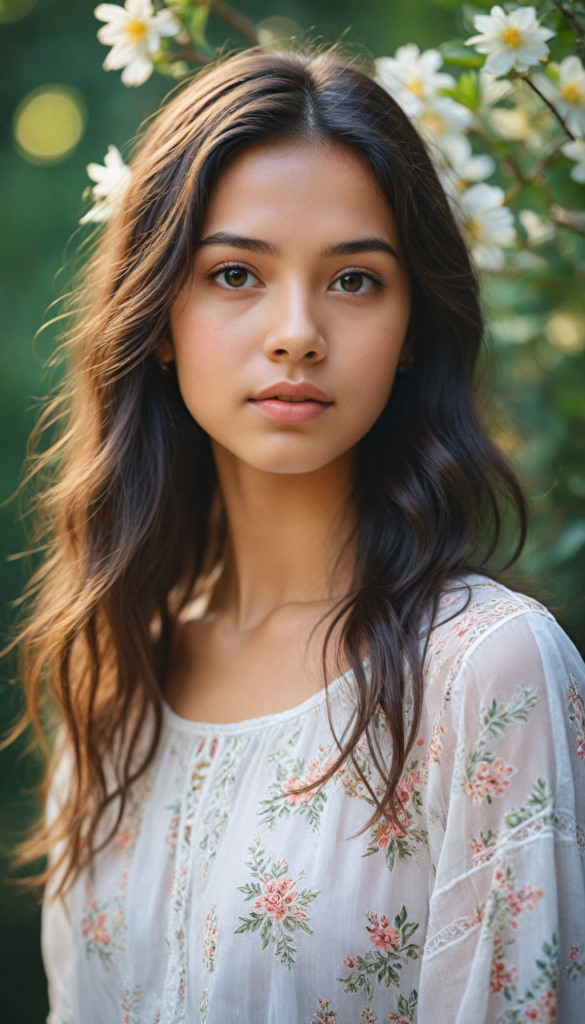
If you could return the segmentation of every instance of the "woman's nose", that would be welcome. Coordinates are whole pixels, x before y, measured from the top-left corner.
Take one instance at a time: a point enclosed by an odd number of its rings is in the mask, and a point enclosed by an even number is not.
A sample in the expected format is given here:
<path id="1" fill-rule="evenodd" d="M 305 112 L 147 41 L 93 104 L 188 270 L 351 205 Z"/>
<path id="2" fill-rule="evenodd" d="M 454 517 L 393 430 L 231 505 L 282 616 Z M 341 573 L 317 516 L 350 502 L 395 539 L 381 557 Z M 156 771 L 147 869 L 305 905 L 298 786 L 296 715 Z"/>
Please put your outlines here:
<path id="1" fill-rule="evenodd" d="M 298 287 L 290 289 L 286 295 L 275 296 L 271 312 L 272 319 L 264 345 L 264 353 L 272 360 L 279 361 L 288 359 L 295 362 L 305 361 L 316 362 L 321 361 L 326 355 L 327 345 L 317 323 L 311 307 L 310 295 Z"/>

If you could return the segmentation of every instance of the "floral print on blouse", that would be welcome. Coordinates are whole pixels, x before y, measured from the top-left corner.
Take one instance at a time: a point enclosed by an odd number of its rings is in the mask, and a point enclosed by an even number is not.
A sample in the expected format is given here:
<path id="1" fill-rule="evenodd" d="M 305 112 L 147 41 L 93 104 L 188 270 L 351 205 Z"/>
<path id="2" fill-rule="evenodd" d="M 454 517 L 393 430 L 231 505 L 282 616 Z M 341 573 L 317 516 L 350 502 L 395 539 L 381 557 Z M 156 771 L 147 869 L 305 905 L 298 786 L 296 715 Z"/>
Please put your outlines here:
<path id="1" fill-rule="evenodd" d="M 526 1022 L 581 1024 L 585 1019 L 585 666 L 570 641 L 544 607 L 481 576 L 444 594 L 426 652 L 424 715 L 400 784 L 401 812 L 397 823 L 383 819 L 367 826 L 382 786 L 364 741 L 331 780 L 305 794 L 298 787 L 324 778 L 337 752 L 322 692 L 287 712 L 226 726 L 188 722 L 166 708 L 164 730 L 154 764 L 135 787 L 115 838 L 63 900 L 45 896 L 42 945 L 51 990 L 49 1024 L 379 1024 L 520 1024 Z M 352 711 L 351 676 L 347 675 L 329 686 L 330 713 L 338 735 Z M 381 713 L 374 722 L 381 748 L 390 760 L 390 739 Z M 49 816 L 68 783 L 64 766 L 49 798 Z"/>

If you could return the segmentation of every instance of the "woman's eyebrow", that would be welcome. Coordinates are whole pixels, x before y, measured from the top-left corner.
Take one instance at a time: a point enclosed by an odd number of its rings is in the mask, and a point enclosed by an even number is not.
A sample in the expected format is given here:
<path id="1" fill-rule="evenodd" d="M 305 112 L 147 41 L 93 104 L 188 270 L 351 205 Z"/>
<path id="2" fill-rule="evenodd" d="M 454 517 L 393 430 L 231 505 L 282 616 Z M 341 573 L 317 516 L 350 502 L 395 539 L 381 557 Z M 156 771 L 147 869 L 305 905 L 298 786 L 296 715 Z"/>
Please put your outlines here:
<path id="1" fill-rule="evenodd" d="M 400 262 L 399 256 L 391 244 L 380 237 L 369 237 L 340 243 L 328 246 L 322 253 L 324 258 L 353 255 L 368 252 L 384 252 Z"/>
<path id="2" fill-rule="evenodd" d="M 206 237 L 199 242 L 197 248 L 214 245 L 229 245 L 233 247 L 266 254 L 269 255 L 279 255 L 279 248 L 272 243 L 263 240 L 251 238 L 227 232 L 220 231 Z"/>

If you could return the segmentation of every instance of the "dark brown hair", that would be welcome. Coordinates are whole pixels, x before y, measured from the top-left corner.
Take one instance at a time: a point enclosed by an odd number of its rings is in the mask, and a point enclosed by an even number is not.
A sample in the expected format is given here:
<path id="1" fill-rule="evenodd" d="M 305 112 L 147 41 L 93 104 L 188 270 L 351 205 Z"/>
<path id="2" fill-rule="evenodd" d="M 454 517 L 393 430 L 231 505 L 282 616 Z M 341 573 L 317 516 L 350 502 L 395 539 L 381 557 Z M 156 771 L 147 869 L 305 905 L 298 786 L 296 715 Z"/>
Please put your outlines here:
<path id="1" fill-rule="evenodd" d="M 203 71 L 164 107 L 144 135 L 133 160 L 131 187 L 89 261 L 68 343 L 70 371 L 61 394 L 45 410 L 36 434 L 61 422 L 60 435 L 36 465 L 54 473 L 37 506 L 49 549 L 28 590 L 32 608 L 20 634 L 29 715 L 39 728 L 41 700 L 48 698 L 59 710 L 74 763 L 69 798 L 50 833 L 42 827 L 27 851 L 32 858 L 64 839 L 61 880 L 70 882 L 94 855 L 106 808 L 115 808 L 112 836 L 131 785 L 150 762 L 158 744 L 162 713 L 161 696 L 174 618 L 214 555 L 209 521 L 216 476 L 208 437 L 187 412 L 174 373 L 161 375 L 154 352 L 168 328 L 170 308 L 189 274 L 209 197 L 230 156 L 255 142 L 300 138 L 350 146 L 367 161 L 394 211 L 413 286 L 413 368 L 397 378 L 383 414 L 359 445 L 355 498 L 359 510 L 353 587 L 336 612 L 343 656 L 355 676 L 355 716 L 351 733 L 343 739 L 335 772 L 365 732 L 387 787 L 376 815 L 400 816 L 396 790 L 419 724 L 423 694 L 421 629 L 427 615 L 432 620 L 441 591 L 455 579 L 488 563 L 501 539 L 501 502 L 510 502 L 520 519 L 520 545 L 525 533 L 525 510 L 520 486 L 479 423 L 473 383 L 483 331 L 476 281 L 465 246 L 424 145 L 402 110 L 364 69 L 334 52 L 264 52 L 255 48 Z M 391 765 L 384 764 L 374 739 L 373 721 L 380 709 L 386 717 L 393 750 Z M 404 705 L 409 688 L 413 697 L 409 729 L 405 726 Z"/>

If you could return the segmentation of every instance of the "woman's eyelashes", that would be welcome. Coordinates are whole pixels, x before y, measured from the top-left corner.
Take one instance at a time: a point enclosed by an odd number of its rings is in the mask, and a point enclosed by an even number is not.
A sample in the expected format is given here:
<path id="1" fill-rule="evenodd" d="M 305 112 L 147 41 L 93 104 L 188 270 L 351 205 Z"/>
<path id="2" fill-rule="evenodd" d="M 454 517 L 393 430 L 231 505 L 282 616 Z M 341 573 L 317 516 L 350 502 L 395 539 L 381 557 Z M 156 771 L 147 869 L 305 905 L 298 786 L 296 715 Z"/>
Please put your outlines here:
<path id="1" fill-rule="evenodd" d="M 330 286 L 330 290 L 335 291 L 341 291 L 350 294 L 364 294 L 378 287 L 384 287 L 384 283 L 378 275 L 370 271 L 368 272 L 356 269 L 346 269 L 335 280 Z"/>
<path id="2" fill-rule="evenodd" d="M 363 295 L 376 289 L 386 287 L 383 281 L 376 273 L 355 268 L 347 268 L 328 286 L 328 291 L 341 292 L 346 294 Z M 261 284 L 259 278 L 243 264 L 230 263 L 217 268 L 205 276 L 224 291 L 244 291 Z"/>
<path id="3" fill-rule="evenodd" d="M 249 270 L 244 266 L 240 264 L 229 264 L 219 268 L 207 275 L 214 283 L 225 290 L 246 290 L 260 283 L 257 277 Z"/>

